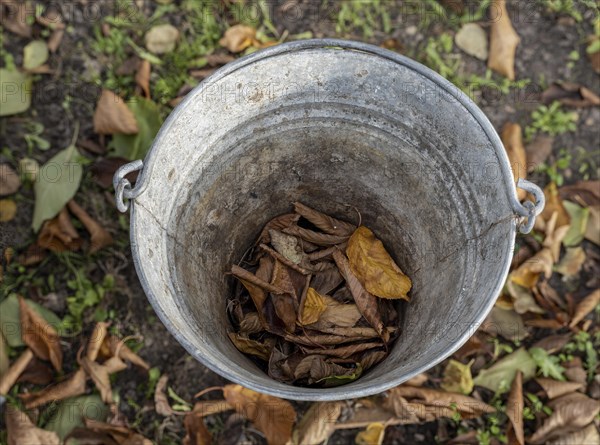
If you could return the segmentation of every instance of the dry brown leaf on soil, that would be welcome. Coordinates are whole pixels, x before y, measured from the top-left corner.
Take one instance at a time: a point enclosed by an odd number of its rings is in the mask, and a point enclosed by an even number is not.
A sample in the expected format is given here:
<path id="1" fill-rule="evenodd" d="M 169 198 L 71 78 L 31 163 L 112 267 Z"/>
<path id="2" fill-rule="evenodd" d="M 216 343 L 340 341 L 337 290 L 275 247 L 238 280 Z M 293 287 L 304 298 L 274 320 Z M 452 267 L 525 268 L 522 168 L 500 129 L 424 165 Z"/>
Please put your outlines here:
<path id="1" fill-rule="evenodd" d="M 8 445 L 32 445 L 36 444 L 51 445 L 60 445 L 61 441 L 58 435 L 52 431 L 47 431 L 36 427 L 27 414 L 10 405 L 6 406 L 6 415 L 7 439 Z"/>
<path id="2" fill-rule="evenodd" d="M 528 334 L 521 315 L 512 309 L 503 309 L 497 306 L 494 306 L 480 328 L 485 332 L 495 336 L 499 335 L 514 342 L 523 340 Z"/>
<path id="3" fill-rule="evenodd" d="M 299 202 L 294 202 L 294 211 L 299 214 L 318 228 L 327 234 L 345 237 L 350 236 L 356 230 L 356 226 L 341 220 L 332 217 L 309 207 Z"/>
<path id="4" fill-rule="evenodd" d="M 139 128 L 135 116 L 121 97 L 109 90 L 103 90 L 96 106 L 93 118 L 94 131 L 99 134 L 135 134 L 139 132 Z"/>
<path id="5" fill-rule="evenodd" d="M 549 378 L 536 378 L 536 381 L 542 388 L 547 395 L 549 399 L 554 399 L 574 392 L 584 388 L 584 385 L 578 382 L 570 382 L 560 381 Z"/>
<path id="6" fill-rule="evenodd" d="M 227 401 L 223 400 L 206 400 L 202 401 L 196 402 L 192 411 L 195 415 L 201 417 L 205 417 L 235 409 Z"/>
<path id="7" fill-rule="evenodd" d="M 18 378 L 17 383 L 32 383 L 36 385 L 46 386 L 53 382 L 55 377 L 53 369 L 46 363 L 34 357 L 23 372 Z"/>
<path id="8" fill-rule="evenodd" d="M 526 179 L 527 175 L 527 156 L 523 142 L 522 129 L 519 124 L 508 122 L 503 128 L 501 136 L 512 170 L 515 183 L 520 179 Z M 527 196 L 527 192 L 525 190 L 518 188 L 517 191 L 518 198 L 521 202 Z"/>
<path id="9" fill-rule="evenodd" d="M 493 407 L 481 401 L 471 397 L 460 394 L 447 392 L 428 388 L 407 386 L 403 385 L 392 389 L 388 393 L 388 398 L 384 407 L 396 397 L 401 397 L 412 403 L 420 403 L 427 406 L 443 407 L 456 410 L 466 419 L 479 416 L 486 413 L 492 413 L 496 411 Z"/>
<path id="10" fill-rule="evenodd" d="M 150 98 L 150 85 L 151 65 L 149 61 L 145 59 L 142 59 L 138 66 L 135 77 L 135 82 L 140 88 L 144 94 L 145 98 Z"/>
<path id="11" fill-rule="evenodd" d="M 368 292 L 381 298 L 394 299 L 402 299 L 409 301 L 408 293 L 412 285 L 410 278 L 403 273 L 388 253 L 380 240 L 376 238 L 372 231 L 365 226 L 361 226 L 353 233 L 348 242 L 348 246 L 346 250 L 351 270 Z"/>
<path id="12" fill-rule="evenodd" d="M 573 432 L 563 436 L 555 440 L 549 441 L 547 445 L 595 445 L 600 444 L 600 435 L 597 428 L 594 423 L 592 423 L 584 428 L 578 431 Z"/>
<path id="13" fill-rule="evenodd" d="M 524 426 L 523 413 L 524 405 L 522 384 L 523 386 L 523 375 L 521 371 L 518 370 L 512 383 L 511 388 L 506 405 L 506 414 L 509 419 L 508 432 L 507 430 L 508 444 L 511 445 L 524 445 L 525 441 L 524 434 Z"/>
<path id="14" fill-rule="evenodd" d="M 555 82 L 542 93 L 541 98 L 542 102 L 547 105 L 552 103 L 555 101 L 559 101 L 562 105 L 574 107 L 585 107 L 600 106 L 600 97 L 592 91 L 584 86 L 571 82 Z"/>
<path id="15" fill-rule="evenodd" d="M 371 326 L 381 335 L 383 332 L 383 323 L 378 306 L 377 298 L 366 290 L 358 279 L 354 274 L 347 258 L 341 251 L 334 251 L 333 257 L 336 264 L 347 283 L 348 288 L 352 294 L 357 308 Z"/>
<path id="16" fill-rule="evenodd" d="M 319 294 L 316 290 L 311 287 L 309 287 L 305 300 L 299 310 L 298 319 L 298 323 L 301 325 L 306 325 L 316 323 L 323 312 L 328 308 L 323 296 Z"/>
<path id="17" fill-rule="evenodd" d="M 494 0 L 490 6 L 492 24 L 490 34 L 490 43 L 488 63 L 488 67 L 511 80 L 515 80 L 515 60 L 516 50 L 520 42 L 520 39 L 511 22 L 506 5 L 506 0 Z"/>
<path id="18" fill-rule="evenodd" d="M 555 183 L 551 182 L 544 188 L 544 192 L 546 203 L 544 209 L 540 215 L 541 219 L 548 222 L 551 218 L 554 212 L 558 212 L 556 224 L 556 228 L 570 224 L 570 217 L 565 208 L 562 202 L 562 199 Z"/>
<path id="19" fill-rule="evenodd" d="M 100 364 L 94 361 L 89 360 L 86 356 L 81 359 L 81 365 L 85 370 L 92 380 L 100 393 L 102 400 L 107 404 L 113 403 L 112 390 L 110 382 L 110 374 L 124 369 L 128 366 L 117 357 L 113 357 L 103 364 Z"/>
<path id="20" fill-rule="evenodd" d="M 563 279 L 568 279 L 578 275 L 586 259 L 586 254 L 583 248 L 579 246 L 580 247 L 567 248 L 564 256 L 554 269 L 558 273 L 563 275 Z"/>
<path id="21" fill-rule="evenodd" d="M 600 405 L 597 401 L 579 393 L 572 393 L 554 400 L 550 403 L 554 411 L 533 434 L 528 441 L 534 444 L 541 444 L 560 437 L 567 434 L 581 430 L 593 421 L 600 411 Z"/>
<path id="22" fill-rule="evenodd" d="M 247 418 L 260 431 L 264 434 L 269 445 L 284 445 L 291 439 L 292 433 L 292 427 L 295 421 L 296 413 L 291 404 L 287 401 L 271 396 L 259 393 L 243 387 L 239 385 L 225 385 L 223 388 L 223 394 L 225 399 L 230 405 L 234 407 L 235 411 Z"/>
<path id="23" fill-rule="evenodd" d="M 527 289 L 533 288 L 537 283 L 541 275 L 544 274 L 545 278 L 549 279 L 553 272 L 554 258 L 550 248 L 543 248 L 531 258 L 525 262 L 510 274 L 509 280 Z"/>
<path id="24" fill-rule="evenodd" d="M 62 360 L 63 356 L 58 333 L 50 324 L 28 305 L 22 297 L 19 297 L 19 305 L 22 341 L 32 350 L 35 355 L 41 359 L 50 361 L 55 369 L 60 372 L 62 371 Z"/>
<path id="25" fill-rule="evenodd" d="M 600 289 L 596 289 L 577 304 L 572 318 L 569 324 L 569 327 L 573 328 L 590 313 L 600 304 Z"/>
<path id="26" fill-rule="evenodd" d="M 108 334 L 103 341 L 100 353 L 105 358 L 109 358 L 115 356 L 122 360 L 127 361 L 145 370 L 150 370 L 150 365 L 138 355 L 131 350 L 124 342 L 114 335 Z"/>
<path id="27" fill-rule="evenodd" d="M 0 24 L 7 30 L 19 36 L 27 38 L 31 36 L 33 17 L 36 9 L 29 0 L 16 2 L 11 0 L 0 0 L 0 8 L 4 9 L 0 15 Z"/>
<path id="28" fill-rule="evenodd" d="M 231 27 L 226 30 L 224 36 L 220 39 L 219 44 L 223 46 L 233 53 L 238 53 L 243 51 L 249 47 L 258 44 L 256 37 L 256 29 L 245 25 L 239 24 Z"/>
<path id="29" fill-rule="evenodd" d="M 590 180 L 586 181 L 579 181 L 573 185 L 564 186 L 557 190 L 561 199 L 579 203 L 583 203 L 588 207 L 596 206 L 600 204 L 600 180 Z"/>
<path id="30" fill-rule="evenodd" d="M 70 212 L 77 217 L 91 236 L 89 253 L 93 254 L 105 247 L 109 246 L 113 243 L 113 239 L 109 232 L 105 229 L 95 220 L 80 206 L 73 200 L 72 200 L 67 203 Z"/>
<path id="31" fill-rule="evenodd" d="M 308 410 L 304 414 L 294 429 L 292 443 L 295 445 L 313 445 L 320 444 L 329 439 L 335 430 L 335 424 L 340 416 L 344 406 L 344 402 L 327 402 L 319 403 L 317 402 L 312 404 Z"/>
<path id="32" fill-rule="evenodd" d="M 68 250 L 73 251 L 78 250 L 81 246 L 83 242 L 73 225 L 66 207 L 64 207 L 57 216 L 44 222 L 39 233 L 37 243 L 41 247 L 56 252 L 63 252 Z"/>
<path id="33" fill-rule="evenodd" d="M 30 349 L 26 349 L 2 375 L 0 375 L 0 395 L 6 395 L 27 367 L 34 357 L 33 353 Z"/>
<path id="34" fill-rule="evenodd" d="M 311 287 L 317 292 L 322 295 L 328 295 L 343 283 L 343 278 L 339 271 L 336 267 L 332 267 L 323 271 L 315 273 L 310 283 Z"/>
<path id="35" fill-rule="evenodd" d="M 168 379 L 168 375 L 163 374 L 159 379 L 156 385 L 154 394 L 154 398 L 155 410 L 157 414 L 167 417 L 176 413 L 171 407 L 169 402 L 165 391 L 167 387 Z"/>
<path id="36" fill-rule="evenodd" d="M 8 164 L 0 164 L 0 196 L 4 196 L 13 194 L 17 192 L 21 186 L 21 182 L 19 176 L 15 170 L 11 168 Z"/>
<path id="37" fill-rule="evenodd" d="M 34 393 L 29 393 L 19 394 L 19 398 L 24 402 L 26 409 L 32 409 L 50 402 L 58 401 L 84 394 L 86 389 L 86 374 L 83 368 L 80 368 L 68 378 L 58 383 L 54 384 Z"/>
<path id="38" fill-rule="evenodd" d="M 552 215 L 549 221 L 545 222 L 545 237 L 542 246 L 550 249 L 555 263 L 558 262 L 560 258 L 560 254 L 562 241 L 570 229 L 570 224 L 568 224 L 557 227 L 557 223 L 559 214 L 556 210 Z"/>
<path id="39" fill-rule="evenodd" d="M 551 153 L 554 140 L 553 137 L 542 134 L 538 134 L 525 148 L 525 152 L 527 161 L 527 171 L 531 173 L 547 160 Z"/>
<path id="40" fill-rule="evenodd" d="M 381 445 L 383 442 L 385 434 L 385 425 L 380 422 L 376 422 L 369 424 L 365 430 L 360 432 L 356 435 L 355 442 L 356 445 Z"/>
<path id="41" fill-rule="evenodd" d="M 152 441 L 139 434 L 125 426 L 109 424 L 88 418 L 84 419 L 86 428 L 97 433 L 105 433 L 109 435 L 120 445 L 153 445 Z"/>
<path id="42" fill-rule="evenodd" d="M 90 337 L 88 341 L 86 353 L 87 358 L 92 361 L 96 360 L 108 333 L 108 323 L 102 322 L 98 322 L 95 326 Z"/>
<path id="43" fill-rule="evenodd" d="M 212 441 L 212 436 L 206 426 L 202 417 L 189 412 L 184 419 L 184 426 L 186 431 L 186 435 L 183 440 L 183 445 L 211 445 Z"/>

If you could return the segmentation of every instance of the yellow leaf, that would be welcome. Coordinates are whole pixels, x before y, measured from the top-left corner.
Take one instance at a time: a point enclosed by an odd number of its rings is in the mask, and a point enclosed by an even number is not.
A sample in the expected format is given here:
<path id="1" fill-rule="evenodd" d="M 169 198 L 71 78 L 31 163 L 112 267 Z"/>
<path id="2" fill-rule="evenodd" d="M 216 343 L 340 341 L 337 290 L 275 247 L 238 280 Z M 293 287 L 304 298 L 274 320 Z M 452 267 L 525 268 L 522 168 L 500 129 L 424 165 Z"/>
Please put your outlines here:
<path id="1" fill-rule="evenodd" d="M 458 361 L 451 359 L 446 367 L 441 385 L 442 389 L 449 392 L 460 393 L 467 395 L 471 393 L 474 387 L 471 371 L 471 366 L 473 362 L 468 363 L 466 365 Z"/>
<path id="2" fill-rule="evenodd" d="M 256 31 L 254 28 L 241 24 L 239 24 L 227 29 L 223 37 L 219 42 L 220 45 L 226 47 L 231 53 L 238 53 L 253 45 L 256 39 Z"/>
<path id="3" fill-rule="evenodd" d="M 298 322 L 302 325 L 312 324 L 318 321 L 320 316 L 327 308 L 327 306 L 322 295 L 321 295 L 314 289 L 311 286 L 308 290 L 304 304 L 299 313 Z"/>
<path id="4" fill-rule="evenodd" d="M 16 215 L 17 207 L 16 203 L 11 199 L 0 199 L 0 222 L 8 222 L 12 220 Z"/>
<path id="5" fill-rule="evenodd" d="M 387 252 L 381 241 L 376 238 L 371 230 L 361 225 L 353 234 L 348 241 L 347 253 L 352 271 L 364 286 L 368 292 L 381 298 L 409 300 L 408 293 L 412 285 L 410 278 L 405 275 Z"/>
<path id="6" fill-rule="evenodd" d="M 375 422 L 368 425 L 366 430 L 359 432 L 356 437 L 355 441 L 356 445 L 381 445 L 383 441 L 384 437 L 385 429 L 385 425 L 379 422 Z"/>
<path id="7" fill-rule="evenodd" d="M 502 131 L 502 141 L 510 163 L 515 182 L 520 178 L 525 179 L 527 172 L 527 160 L 525 148 L 523 144 L 522 131 L 520 124 L 509 122 L 505 124 L 505 125 Z M 517 189 L 518 200 L 522 200 L 526 198 L 527 192 L 522 189 Z"/>

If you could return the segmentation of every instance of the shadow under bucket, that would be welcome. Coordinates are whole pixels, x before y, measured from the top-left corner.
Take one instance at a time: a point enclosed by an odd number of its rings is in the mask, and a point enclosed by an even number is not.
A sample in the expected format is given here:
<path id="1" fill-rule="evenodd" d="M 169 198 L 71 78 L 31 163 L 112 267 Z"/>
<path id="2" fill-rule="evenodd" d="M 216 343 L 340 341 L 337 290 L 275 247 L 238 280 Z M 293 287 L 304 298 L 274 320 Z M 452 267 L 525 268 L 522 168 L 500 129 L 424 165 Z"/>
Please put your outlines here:
<path id="1" fill-rule="evenodd" d="M 387 50 L 361 43 L 335 40 L 313 40 L 285 44 L 263 50 L 225 66 L 191 92 L 167 120 L 153 144 L 135 188 L 131 187 L 123 175 L 142 166 L 141 160 L 123 167 L 115 177 L 118 206 L 125 211 L 131 198 L 131 242 L 136 269 L 149 300 L 164 324 L 193 357 L 229 380 L 264 393 L 295 400 L 340 400 L 371 395 L 389 389 L 432 367 L 456 351 L 479 327 L 499 294 L 510 266 L 517 227 L 528 230 L 543 207 L 543 193 L 526 180 L 520 185 L 535 195 L 536 203 L 518 203 L 512 173 L 500 139 L 481 111 L 456 87 L 422 65 Z M 372 229 L 413 282 L 410 303 L 404 305 L 400 337 L 386 359 L 356 381 L 340 387 L 320 389 L 291 386 L 273 380 L 233 346 L 226 333 L 231 329 L 225 307 L 234 279 L 225 274 L 236 264 L 270 218 L 289 211 L 295 200 L 342 219 L 356 221 L 355 207 L 361 212 L 363 224 Z"/>

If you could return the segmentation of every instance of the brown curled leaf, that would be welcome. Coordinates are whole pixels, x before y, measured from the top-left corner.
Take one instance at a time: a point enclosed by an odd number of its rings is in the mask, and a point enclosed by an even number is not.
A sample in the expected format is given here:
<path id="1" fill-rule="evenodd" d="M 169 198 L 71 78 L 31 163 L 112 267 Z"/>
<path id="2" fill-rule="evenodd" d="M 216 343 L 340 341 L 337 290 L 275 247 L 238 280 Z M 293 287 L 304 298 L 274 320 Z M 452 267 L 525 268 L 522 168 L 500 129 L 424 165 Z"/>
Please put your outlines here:
<path id="1" fill-rule="evenodd" d="M 294 202 L 294 211 L 299 214 L 318 228 L 327 234 L 345 237 L 350 236 L 356 228 L 356 226 L 341 220 L 337 219 L 313 209 L 299 202 Z"/>
<path id="2" fill-rule="evenodd" d="M 292 225 L 282 230 L 284 233 L 298 237 L 308 242 L 321 246 L 331 246 L 343 243 L 347 241 L 349 236 L 342 236 L 326 234 L 303 228 L 296 225 Z"/>

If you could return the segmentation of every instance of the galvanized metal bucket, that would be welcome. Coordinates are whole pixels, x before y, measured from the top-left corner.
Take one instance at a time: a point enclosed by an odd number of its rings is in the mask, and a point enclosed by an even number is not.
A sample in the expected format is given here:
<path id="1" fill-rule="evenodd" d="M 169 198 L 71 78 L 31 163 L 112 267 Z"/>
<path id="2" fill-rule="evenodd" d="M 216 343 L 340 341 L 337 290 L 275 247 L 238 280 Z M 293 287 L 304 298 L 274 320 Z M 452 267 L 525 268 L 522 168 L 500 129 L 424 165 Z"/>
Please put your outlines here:
<path id="1" fill-rule="evenodd" d="M 370 395 L 389 389 L 430 368 L 452 354 L 474 333 L 493 305 L 509 270 L 517 228 L 527 232 L 543 207 L 543 192 L 527 181 L 519 185 L 533 194 L 535 202 L 519 203 L 510 166 L 499 137 L 483 113 L 461 91 L 428 68 L 392 52 L 363 43 L 335 40 L 311 40 L 280 45 L 260 51 L 227 65 L 192 91 L 165 122 L 144 162 L 138 161 L 123 167 L 115 176 L 117 203 L 122 212 L 131 206 L 131 241 L 135 265 L 146 294 L 163 323 L 192 356 L 227 379 L 263 393 L 295 400 L 338 400 Z M 318 389 L 295 387 L 274 381 L 234 347 L 226 334 L 230 328 L 225 307 L 234 282 L 225 273 L 238 261 L 269 218 L 288 211 L 296 199 L 346 220 L 356 220 L 355 206 L 366 224 L 379 236 L 415 286 L 401 322 L 402 334 L 387 359 L 356 381 L 338 388 Z M 134 189 L 125 178 L 125 173 L 142 168 Z"/>

